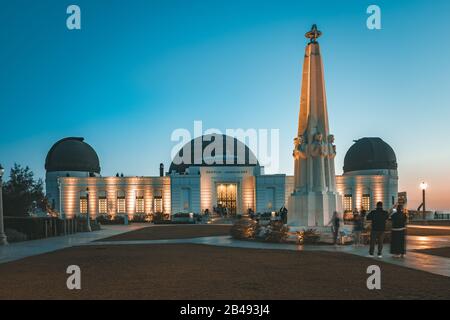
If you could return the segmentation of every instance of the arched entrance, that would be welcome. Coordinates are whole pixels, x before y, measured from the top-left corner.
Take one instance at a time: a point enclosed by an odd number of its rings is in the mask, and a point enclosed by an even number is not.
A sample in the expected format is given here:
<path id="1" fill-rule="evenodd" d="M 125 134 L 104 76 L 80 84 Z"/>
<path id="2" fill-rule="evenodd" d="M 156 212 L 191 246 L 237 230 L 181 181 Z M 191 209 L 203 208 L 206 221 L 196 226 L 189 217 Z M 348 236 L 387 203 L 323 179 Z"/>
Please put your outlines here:
<path id="1" fill-rule="evenodd" d="M 237 210 L 237 184 L 233 183 L 218 183 L 216 192 L 217 196 L 217 207 L 219 211 L 222 210 L 222 214 L 228 213 L 228 215 L 235 215 Z"/>

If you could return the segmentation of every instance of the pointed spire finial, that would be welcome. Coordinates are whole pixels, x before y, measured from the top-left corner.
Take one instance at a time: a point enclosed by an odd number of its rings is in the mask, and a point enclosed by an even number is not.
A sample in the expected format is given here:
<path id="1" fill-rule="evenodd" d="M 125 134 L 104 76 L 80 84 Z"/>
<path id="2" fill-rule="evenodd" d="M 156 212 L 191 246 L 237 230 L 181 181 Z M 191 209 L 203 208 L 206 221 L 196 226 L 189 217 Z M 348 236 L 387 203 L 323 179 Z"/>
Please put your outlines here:
<path id="1" fill-rule="evenodd" d="M 317 29 L 317 25 L 315 24 L 313 24 L 311 30 L 305 34 L 305 37 L 310 39 L 310 43 L 316 43 L 318 38 L 322 35 L 322 32 Z"/>

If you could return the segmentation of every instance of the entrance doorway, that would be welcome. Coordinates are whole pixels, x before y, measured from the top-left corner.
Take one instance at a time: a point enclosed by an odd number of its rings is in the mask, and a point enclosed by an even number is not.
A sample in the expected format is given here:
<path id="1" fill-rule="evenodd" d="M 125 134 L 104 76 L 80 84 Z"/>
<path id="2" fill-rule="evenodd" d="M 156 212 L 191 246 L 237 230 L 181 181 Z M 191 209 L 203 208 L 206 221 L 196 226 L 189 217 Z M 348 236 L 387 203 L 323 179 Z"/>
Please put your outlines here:
<path id="1" fill-rule="evenodd" d="M 228 215 L 235 215 L 237 210 L 237 200 L 236 202 L 237 194 L 237 184 L 229 183 L 222 183 L 217 185 L 217 208 L 220 213 L 224 214 L 228 213 Z"/>

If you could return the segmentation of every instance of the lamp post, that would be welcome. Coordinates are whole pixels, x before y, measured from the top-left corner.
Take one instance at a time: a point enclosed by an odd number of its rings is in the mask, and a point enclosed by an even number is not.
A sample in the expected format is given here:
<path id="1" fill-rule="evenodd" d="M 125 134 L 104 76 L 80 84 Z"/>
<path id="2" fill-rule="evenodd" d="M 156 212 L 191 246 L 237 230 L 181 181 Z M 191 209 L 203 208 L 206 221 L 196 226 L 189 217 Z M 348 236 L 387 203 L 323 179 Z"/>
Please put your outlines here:
<path id="1" fill-rule="evenodd" d="M 87 231 L 90 232 L 92 231 L 90 223 L 89 208 L 90 207 L 89 204 L 89 188 L 86 188 L 87 198 L 87 210 L 86 214 L 87 220 Z"/>
<path id="2" fill-rule="evenodd" d="M 3 168 L 0 163 L 0 245 L 6 245 L 8 244 L 6 235 L 4 231 L 3 211 L 3 207 L 2 190 L 2 179 L 4 172 L 4 168 Z"/>
<path id="3" fill-rule="evenodd" d="M 420 185 L 420 187 L 422 191 L 422 204 L 423 220 L 425 220 L 426 216 L 426 200 L 425 196 L 428 185 L 426 182 L 422 182 Z"/>

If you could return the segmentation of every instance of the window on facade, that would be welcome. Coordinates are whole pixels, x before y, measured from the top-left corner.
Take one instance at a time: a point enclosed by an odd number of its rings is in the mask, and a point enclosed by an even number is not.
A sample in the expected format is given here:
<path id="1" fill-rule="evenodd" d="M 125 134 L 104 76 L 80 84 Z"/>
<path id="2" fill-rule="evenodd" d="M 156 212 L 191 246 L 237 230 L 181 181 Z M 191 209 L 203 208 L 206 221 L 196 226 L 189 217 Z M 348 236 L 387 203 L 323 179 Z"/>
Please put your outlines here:
<path id="1" fill-rule="evenodd" d="M 100 191 L 99 194 L 98 202 L 99 214 L 106 214 L 107 212 L 107 199 L 106 192 L 104 191 Z"/>
<path id="2" fill-rule="evenodd" d="M 144 213 L 145 211 L 145 206 L 144 197 L 137 197 L 136 200 L 136 213 Z"/>
<path id="3" fill-rule="evenodd" d="M 154 199 L 154 212 L 157 213 L 162 213 L 163 211 L 163 206 L 162 197 L 160 196 L 155 196 Z"/>
<path id="4" fill-rule="evenodd" d="M 125 192 L 123 191 L 119 191 L 117 194 L 117 212 L 120 213 L 126 213 L 126 203 Z"/>
<path id="5" fill-rule="evenodd" d="M 136 213 L 145 213 L 145 207 L 144 194 L 142 190 L 137 190 L 136 193 L 135 210 Z"/>
<path id="6" fill-rule="evenodd" d="M 274 209 L 275 203 L 275 188 L 270 187 L 272 188 L 266 188 L 266 204 L 267 202 L 266 208 L 270 211 L 272 211 Z"/>
<path id="7" fill-rule="evenodd" d="M 369 211 L 370 209 L 370 195 L 368 194 L 363 194 L 362 197 L 361 206 L 363 210 Z"/>
<path id="8" fill-rule="evenodd" d="M 80 213 L 83 214 L 87 214 L 88 210 L 88 200 L 87 195 L 83 195 L 85 194 L 81 195 L 80 196 Z"/>
<path id="9" fill-rule="evenodd" d="M 191 193 L 189 188 L 182 188 L 182 209 L 186 211 L 189 211 L 191 207 Z"/>
<path id="10" fill-rule="evenodd" d="M 344 212 L 351 212 L 352 210 L 352 205 L 353 207 L 352 200 L 352 195 L 350 194 L 345 194 L 344 197 L 344 202 L 343 204 L 344 208 Z"/>

